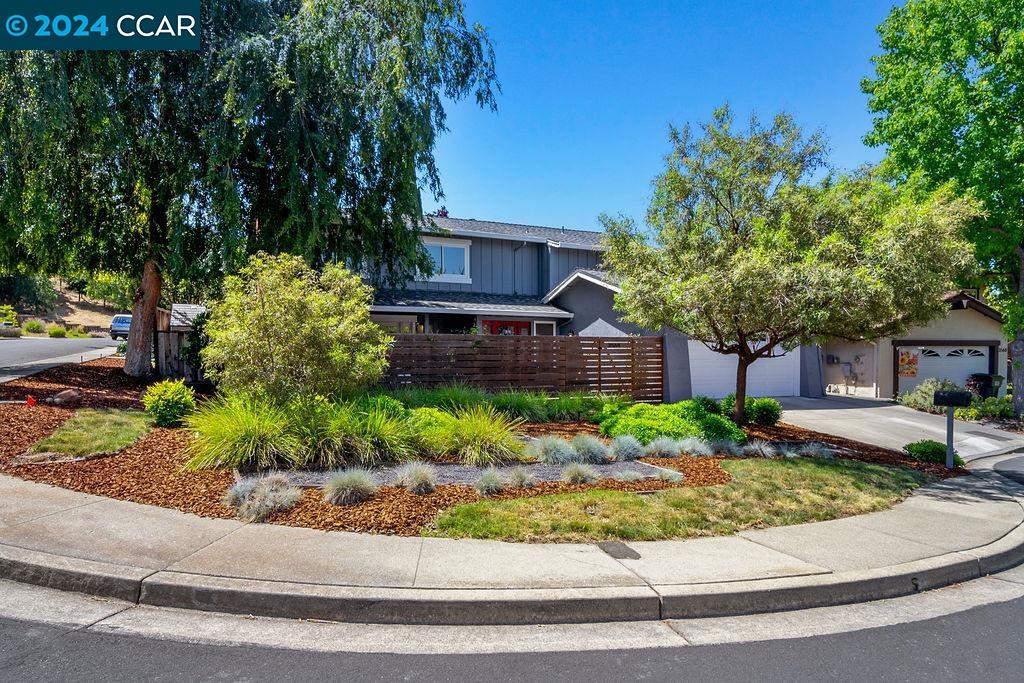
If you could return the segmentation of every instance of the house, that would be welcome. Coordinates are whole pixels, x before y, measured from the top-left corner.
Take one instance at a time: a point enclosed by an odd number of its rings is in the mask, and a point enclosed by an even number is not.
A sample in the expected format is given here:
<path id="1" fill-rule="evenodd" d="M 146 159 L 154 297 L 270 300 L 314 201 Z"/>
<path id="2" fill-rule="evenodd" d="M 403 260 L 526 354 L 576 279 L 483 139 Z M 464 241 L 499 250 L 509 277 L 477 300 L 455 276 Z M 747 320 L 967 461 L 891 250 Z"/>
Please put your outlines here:
<path id="1" fill-rule="evenodd" d="M 462 333 L 516 335 L 573 335 L 584 337 L 663 336 L 665 397 L 673 402 L 695 395 L 720 397 L 734 391 L 737 357 L 712 352 L 702 343 L 671 329 L 652 331 L 622 320 L 613 303 L 620 284 L 601 267 L 602 235 L 597 232 L 434 216 L 430 218 L 437 228 L 425 230 L 421 239 L 437 267 L 433 276 L 409 282 L 403 288 L 377 290 L 371 310 L 372 318 L 393 333 Z M 802 346 L 782 356 L 757 360 L 749 369 L 747 383 L 749 395 L 824 397 L 827 387 L 835 393 L 887 398 L 930 376 L 947 377 L 961 383 L 973 372 L 993 373 L 1006 366 L 1006 351 L 999 314 L 971 294 L 959 292 L 946 297 L 951 309 L 948 318 L 911 330 L 905 337 L 854 343 L 831 339 L 824 347 Z"/>
<path id="2" fill-rule="evenodd" d="M 974 292 L 960 291 L 948 294 L 945 298 L 950 307 L 947 315 L 926 325 L 915 327 L 899 338 L 887 338 L 864 342 L 850 342 L 836 339 L 827 341 L 824 348 L 826 360 L 824 378 L 830 393 L 870 397 L 889 398 L 909 390 L 928 378 L 949 379 L 962 386 L 971 374 L 1004 375 L 1007 367 L 1007 342 L 1002 328 L 1003 319 L 1000 313 L 986 304 Z M 1005 382 L 998 390 L 1005 394 Z"/>

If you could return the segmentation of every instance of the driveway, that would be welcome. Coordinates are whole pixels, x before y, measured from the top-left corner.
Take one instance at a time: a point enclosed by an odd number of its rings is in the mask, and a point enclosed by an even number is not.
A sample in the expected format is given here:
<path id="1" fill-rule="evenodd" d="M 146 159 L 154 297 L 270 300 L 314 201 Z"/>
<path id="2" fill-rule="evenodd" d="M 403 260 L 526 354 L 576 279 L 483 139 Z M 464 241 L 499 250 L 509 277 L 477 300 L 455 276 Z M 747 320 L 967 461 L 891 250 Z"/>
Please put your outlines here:
<path id="1" fill-rule="evenodd" d="M 946 416 L 920 412 L 883 400 L 846 397 L 829 397 L 822 399 L 795 397 L 779 398 L 784 408 L 783 421 L 800 427 L 898 450 L 908 443 L 922 439 L 931 439 L 946 443 Z M 954 426 L 954 445 L 966 461 L 1024 448 L 1024 436 L 976 423 L 956 420 Z"/>
<path id="2" fill-rule="evenodd" d="M 0 339 L 0 383 L 38 372 L 62 363 L 77 363 L 112 354 L 116 351 L 117 343 L 109 338 L 53 339 L 46 337 L 23 337 L 19 339 Z"/>

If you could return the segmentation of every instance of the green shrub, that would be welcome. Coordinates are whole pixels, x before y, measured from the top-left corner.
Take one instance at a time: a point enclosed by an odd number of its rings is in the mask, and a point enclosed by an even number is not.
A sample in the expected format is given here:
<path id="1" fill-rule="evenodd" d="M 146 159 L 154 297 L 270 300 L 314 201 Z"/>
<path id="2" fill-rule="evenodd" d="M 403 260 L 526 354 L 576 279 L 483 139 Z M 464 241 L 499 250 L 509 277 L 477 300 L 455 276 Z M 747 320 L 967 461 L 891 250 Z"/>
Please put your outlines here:
<path id="1" fill-rule="evenodd" d="M 502 492 L 505 488 L 505 484 L 501 477 L 500 473 L 493 467 L 487 467 L 480 475 L 474 487 L 481 496 L 491 496 Z"/>
<path id="2" fill-rule="evenodd" d="M 47 329 L 47 333 L 50 338 L 63 338 L 67 337 L 67 329 L 59 325 L 52 325 Z"/>
<path id="3" fill-rule="evenodd" d="M 45 332 L 45 326 L 41 321 L 35 320 L 28 320 L 21 326 L 26 333 L 39 334 Z"/>
<path id="4" fill-rule="evenodd" d="M 401 487 L 416 495 L 423 495 L 431 493 L 435 490 L 437 475 L 436 469 L 432 465 L 418 460 L 404 464 L 396 473 L 395 486 Z"/>
<path id="5" fill-rule="evenodd" d="M 377 381 L 387 365 L 389 338 L 368 316 L 373 290 L 341 265 L 329 264 L 318 274 L 298 256 L 256 254 L 238 274 L 224 279 L 224 299 L 213 306 L 205 328 L 211 342 L 200 353 L 208 375 L 227 392 L 252 391 L 283 403 L 300 394 L 329 396 L 350 394 Z"/>
<path id="6" fill-rule="evenodd" d="M 782 414 L 782 406 L 776 399 L 768 397 L 757 397 L 753 398 L 748 398 L 745 402 L 747 420 L 755 425 L 766 426 L 773 426 L 778 422 Z"/>
<path id="7" fill-rule="evenodd" d="M 674 410 L 662 405 L 636 404 L 601 423 L 601 433 L 612 437 L 630 433 L 645 444 L 660 436 L 679 438 L 690 436 L 703 436 L 703 432 L 699 424 L 683 417 Z"/>
<path id="8" fill-rule="evenodd" d="M 939 414 L 945 413 L 946 407 L 935 407 L 933 400 L 935 391 L 964 391 L 964 389 L 950 380 L 941 380 L 934 378 L 927 378 L 910 390 L 899 394 L 896 399 L 898 403 L 907 407 L 927 412 Z"/>
<path id="9" fill-rule="evenodd" d="M 301 449 L 301 441 L 291 432 L 287 411 L 268 402 L 239 395 L 234 395 L 211 400 L 203 404 L 184 421 L 197 436 L 189 447 L 190 458 L 186 465 L 190 470 L 222 467 L 256 469 L 292 465 Z"/>
<path id="10" fill-rule="evenodd" d="M 551 435 L 546 435 L 538 438 L 529 443 L 526 449 L 527 454 L 533 457 L 540 462 L 547 464 L 563 464 L 576 462 L 579 456 L 570 443 L 559 437 Z"/>
<path id="11" fill-rule="evenodd" d="M 548 406 L 550 399 L 544 394 L 536 392 L 512 391 L 503 391 L 487 397 L 488 402 L 498 411 L 511 417 L 518 418 L 531 422 L 542 422 L 548 420 Z"/>
<path id="12" fill-rule="evenodd" d="M 293 485 L 285 475 L 274 474 L 263 477 L 244 479 L 233 486 L 225 495 L 223 501 L 225 505 L 237 507 L 236 515 L 240 520 L 248 522 L 263 522 L 270 518 L 273 514 L 291 509 L 298 501 L 301 495 L 301 490 Z"/>
<path id="13" fill-rule="evenodd" d="M 533 488 L 537 483 L 537 478 L 523 467 L 515 467 L 509 473 L 509 486 L 513 488 Z"/>
<path id="14" fill-rule="evenodd" d="M 367 394 L 359 397 L 355 402 L 355 407 L 363 412 L 370 412 L 376 410 L 397 418 L 404 418 L 407 414 L 407 409 L 400 401 L 390 396 L 383 394 Z"/>
<path id="15" fill-rule="evenodd" d="M 0 305 L 0 324 L 7 323 L 14 326 L 17 326 L 17 316 L 13 307 L 9 305 Z"/>
<path id="16" fill-rule="evenodd" d="M 906 444 L 903 449 L 912 458 L 925 462 L 944 464 L 946 463 L 946 445 L 937 441 L 927 439 Z M 964 466 L 965 463 L 956 450 L 954 450 L 954 466 Z"/>
<path id="17" fill-rule="evenodd" d="M 639 458 L 643 456 L 643 446 L 637 438 L 628 434 L 616 436 L 612 441 L 610 448 L 612 454 L 617 462 L 631 461 Z"/>
<path id="18" fill-rule="evenodd" d="M 504 463 L 518 459 L 524 448 L 523 442 L 518 438 L 516 430 L 523 421 L 518 418 L 511 418 L 498 412 L 490 406 L 473 406 L 456 411 L 453 415 L 454 419 L 450 424 L 448 439 L 448 452 L 455 454 L 464 465 L 480 467 Z"/>
<path id="19" fill-rule="evenodd" d="M 368 470 L 360 468 L 350 468 L 335 473 L 329 477 L 323 488 L 324 492 L 324 499 L 327 503 L 335 505 L 349 505 L 363 502 L 373 497 L 378 488 L 378 484 L 373 474 Z"/>
<path id="20" fill-rule="evenodd" d="M 580 434 L 573 438 L 571 445 L 578 455 L 578 462 L 597 464 L 603 464 L 608 461 L 609 453 L 609 449 L 601 440 L 593 436 L 584 434 Z"/>
<path id="21" fill-rule="evenodd" d="M 588 484 L 598 481 L 600 475 L 596 469 L 589 465 L 578 463 L 572 463 L 563 468 L 562 475 L 564 480 L 571 484 Z"/>
<path id="22" fill-rule="evenodd" d="M 165 380 L 149 386 L 143 397 L 143 403 L 147 412 L 153 419 L 156 425 L 162 427 L 176 427 L 181 425 L 184 418 L 195 410 L 195 398 L 193 390 L 185 385 L 181 380 Z"/>
<path id="23" fill-rule="evenodd" d="M 66 333 L 68 338 L 87 338 L 91 335 L 82 328 L 80 327 L 75 327 L 71 328 L 68 328 Z"/>
<path id="24" fill-rule="evenodd" d="M 972 407 L 955 409 L 955 417 L 962 420 L 973 421 L 985 419 L 1011 419 L 1014 415 L 1012 396 L 982 398 L 975 396 L 972 401 Z"/>
<path id="25" fill-rule="evenodd" d="M 417 450 L 426 457 L 437 457 L 449 454 L 452 447 L 452 435 L 456 427 L 454 417 L 449 413 L 437 408 L 427 407 L 410 409 L 408 418 L 412 434 L 412 438 Z"/>
<path id="26" fill-rule="evenodd" d="M 690 401 L 699 406 L 708 413 L 713 414 L 720 414 L 722 411 L 718 401 L 709 397 L 701 395 L 691 397 Z"/>

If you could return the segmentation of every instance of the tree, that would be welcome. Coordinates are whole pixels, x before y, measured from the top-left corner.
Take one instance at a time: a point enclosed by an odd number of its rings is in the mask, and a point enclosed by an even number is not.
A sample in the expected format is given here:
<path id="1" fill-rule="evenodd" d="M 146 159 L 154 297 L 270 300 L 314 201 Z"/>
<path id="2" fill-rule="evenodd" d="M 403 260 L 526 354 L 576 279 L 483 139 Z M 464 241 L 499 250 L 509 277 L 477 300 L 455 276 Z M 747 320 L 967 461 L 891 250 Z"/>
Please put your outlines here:
<path id="1" fill-rule="evenodd" d="M 150 343 L 164 280 L 208 282 L 236 269 L 246 251 L 292 251 L 319 265 L 326 261 L 381 265 L 392 281 L 404 280 L 417 269 L 429 270 L 430 262 L 419 243 L 416 225 L 421 218 L 420 190 L 442 193 L 433 155 L 435 136 L 446 127 L 442 98 L 456 100 L 473 94 L 480 105 L 494 107 L 494 58 L 486 31 L 466 23 L 459 0 L 209 0 L 201 8 L 202 48 L 194 52 L 0 52 L 0 264 L 60 273 L 70 268 L 128 273 L 141 282 L 135 294 L 125 371 L 133 376 L 150 372 Z"/>
<path id="2" fill-rule="evenodd" d="M 339 264 L 328 264 L 320 274 L 309 267 L 301 257 L 285 255 L 273 257 L 262 253 L 255 256 L 234 276 L 226 277 L 224 299 L 214 305 L 204 327 L 210 341 L 200 353 L 208 373 L 226 392 L 251 392 L 282 403 L 298 396 L 336 396 L 351 392 L 376 382 L 386 368 L 390 338 L 369 317 L 372 289 Z"/>
<path id="3" fill-rule="evenodd" d="M 967 234 L 975 246 L 982 279 L 994 303 L 1005 315 L 1013 360 L 1011 374 L 1016 414 L 1024 412 L 1024 379 L 1024 217 L 1024 147 L 1024 3 L 1020 0 L 911 0 L 903 7 L 895 8 L 879 28 L 883 53 L 875 57 L 876 77 L 863 80 L 862 89 L 870 96 L 869 107 L 876 115 L 872 132 L 865 139 L 870 144 L 887 146 L 886 171 L 901 179 L 919 172 L 932 187 L 953 181 L 959 191 L 971 194 L 981 202 L 984 212 L 969 223 Z"/>
<path id="4" fill-rule="evenodd" d="M 767 127 L 753 117 L 745 131 L 735 130 L 733 113 L 722 107 L 696 136 L 689 127 L 671 130 L 672 149 L 664 172 L 655 179 L 653 200 L 647 216 L 651 234 L 644 234 L 631 220 L 604 218 L 608 247 L 604 263 L 623 280 L 616 304 L 626 319 L 648 329 L 672 326 L 716 352 L 738 356 L 734 421 L 744 424 L 747 370 L 758 359 L 782 355 L 801 344 L 818 343 L 829 337 L 861 339 L 893 335 L 945 313 L 944 295 L 972 264 L 971 246 L 958 236 L 965 222 L 976 215 L 976 207 L 944 187 L 926 194 L 913 182 L 899 188 L 879 180 L 871 170 L 811 184 L 811 173 L 825 163 L 821 134 L 805 136 L 788 115 L 777 115 Z"/>

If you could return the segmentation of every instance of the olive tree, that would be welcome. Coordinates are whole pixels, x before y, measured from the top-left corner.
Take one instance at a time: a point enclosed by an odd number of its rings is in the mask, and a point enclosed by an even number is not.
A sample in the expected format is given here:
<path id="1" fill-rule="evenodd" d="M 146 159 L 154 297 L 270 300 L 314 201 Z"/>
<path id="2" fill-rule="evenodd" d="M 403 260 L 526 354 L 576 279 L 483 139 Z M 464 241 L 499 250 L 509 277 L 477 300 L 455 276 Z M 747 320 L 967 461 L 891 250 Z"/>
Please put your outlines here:
<path id="1" fill-rule="evenodd" d="M 308 266 L 302 257 L 287 255 L 271 256 L 261 253 L 253 256 L 237 275 L 225 278 L 223 299 L 213 306 L 204 328 L 210 342 L 200 353 L 209 376 L 227 392 L 254 392 L 282 403 L 296 396 L 332 396 L 348 393 L 376 382 L 386 368 L 390 338 L 369 318 L 372 288 L 342 266 L 330 263 L 319 273 Z"/>
<path id="2" fill-rule="evenodd" d="M 812 173 L 826 162 L 821 134 L 805 135 L 788 115 L 778 115 L 766 126 L 753 116 L 745 130 L 737 130 L 731 110 L 722 107 L 696 133 L 689 127 L 671 130 L 672 147 L 664 172 L 656 178 L 645 232 L 630 220 L 603 217 L 608 249 L 604 262 L 623 282 L 615 303 L 626 319 L 648 329 L 670 326 L 705 344 L 712 351 L 737 356 L 735 422 L 743 424 L 747 371 L 756 360 L 785 354 L 801 344 L 818 343 L 831 336 L 855 340 L 894 335 L 945 313 L 943 297 L 969 269 L 973 259 L 972 247 L 960 236 L 963 225 L 978 214 L 975 204 L 943 187 L 925 193 L 915 182 L 898 187 L 880 180 L 871 170 L 812 183 Z"/>

